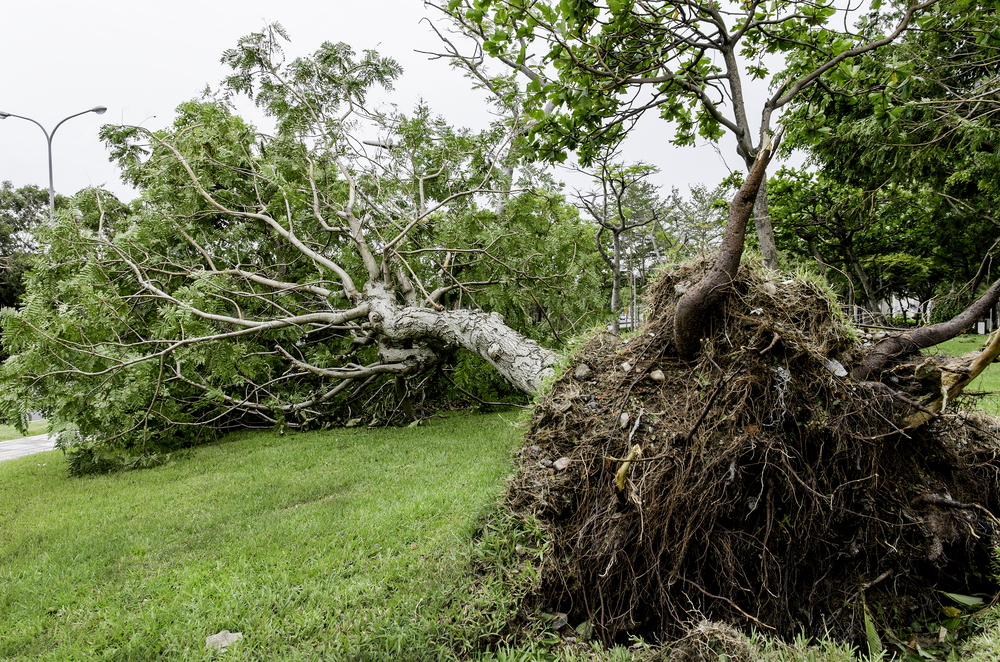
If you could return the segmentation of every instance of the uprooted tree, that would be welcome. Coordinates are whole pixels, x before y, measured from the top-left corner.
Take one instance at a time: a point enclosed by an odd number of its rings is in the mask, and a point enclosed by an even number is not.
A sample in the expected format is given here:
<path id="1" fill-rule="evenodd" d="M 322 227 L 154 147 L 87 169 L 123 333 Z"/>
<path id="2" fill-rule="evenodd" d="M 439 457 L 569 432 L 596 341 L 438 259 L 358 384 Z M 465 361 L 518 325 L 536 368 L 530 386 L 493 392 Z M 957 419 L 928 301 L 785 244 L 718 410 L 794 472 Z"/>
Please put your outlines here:
<path id="1" fill-rule="evenodd" d="M 700 618 L 730 621 L 782 636 L 831 636 L 865 646 L 874 632 L 901 649 L 939 645 L 940 633 L 908 629 L 948 604 L 941 591 L 969 595 L 993 588 L 1000 523 L 1000 446 L 995 419 L 954 409 L 955 398 L 1000 354 L 1000 332 L 977 355 L 948 361 L 922 356 L 919 351 L 959 333 L 1000 297 L 1000 281 L 967 310 L 949 322 L 909 331 L 865 348 L 827 290 L 815 280 L 784 277 L 741 258 L 745 228 L 771 152 L 765 148 L 733 202 L 720 255 L 713 261 L 692 262 L 664 272 L 647 296 L 647 323 L 630 339 L 600 333 L 586 343 L 534 412 L 517 474 L 507 495 L 511 509 L 542 520 L 551 541 L 535 604 L 565 612 L 570 623 L 584 622 L 608 642 L 636 635 L 674 638 Z M 944 627 L 959 631 L 966 621 L 955 619 Z"/>
<path id="2" fill-rule="evenodd" d="M 316 426 L 353 418 L 386 420 L 371 402 L 385 393 L 412 418 L 426 379 L 443 377 L 437 369 L 454 364 L 457 348 L 467 349 L 522 393 L 535 393 L 551 370 L 557 354 L 513 329 L 517 325 L 555 343 L 578 324 L 592 325 L 601 291 L 591 228 L 528 166 L 512 181 L 518 154 L 501 124 L 478 134 L 452 129 L 421 106 L 410 116 L 368 108 L 365 97 L 373 86 L 390 87 L 399 65 L 370 51 L 357 58 L 344 44 L 325 44 L 313 57 L 282 62 L 280 26 L 243 39 L 225 58 L 234 70 L 223 90 L 250 95 L 278 123 L 275 137 L 262 136 L 218 101 L 184 103 L 171 130 L 152 132 L 136 127 L 107 127 L 103 133 L 126 177 L 143 195 L 128 208 L 99 190 L 81 193 L 74 214 L 63 214 L 38 233 L 47 250 L 34 266 L 23 310 L 6 316 L 7 345 L 16 356 L 5 367 L 6 410 L 14 419 L 39 407 L 48 414 L 64 445 L 82 452 L 100 446 L 141 456 L 212 429 L 243 426 Z M 483 372 L 483 364 L 466 366 L 463 379 L 472 391 Z M 461 384 L 461 376 L 450 371 L 443 376 Z"/>
<path id="3" fill-rule="evenodd" d="M 313 58 L 282 62 L 278 27 L 246 38 L 224 58 L 236 71 L 226 84 L 231 93 L 248 93 L 278 121 L 275 137 L 261 136 L 218 102 L 185 103 L 171 131 L 110 126 L 104 133 L 125 175 L 144 195 L 129 207 L 96 190 L 78 195 L 74 209 L 38 231 L 45 257 L 35 260 L 23 308 L 5 313 L 2 397 L 9 416 L 43 408 L 82 471 L 98 462 L 105 447 L 142 457 L 211 429 L 321 425 L 370 411 L 373 389 L 390 390 L 401 409 L 415 416 L 414 395 L 457 350 L 467 350 L 524 393 L 538 394 L 559 355 L 515 329 L 518 303 L 531 299 L 539 326 L 557 335 L 588 308 L 600 259 L 583 251 L 594 235 L 556 196 L 511 181 L 519 155 L 501 126 L 481 134 L 456 132 L 420 109 L 412 118 L 370 110 L 364 101 L 371 85 L 388 86 L 399 68 L 369 51 L 358 60 L 346 45 L 325 44 Z M 966 312 L 941 326 L 919 329 L 863 349 L 821 288 L 758 271 L 742 259 L 746 229 L 775 146 L 765 142 L 733 203 L 718 259 L 664 272 L 650 296 L 650 317 L 642 332 L 626 340 L 597 335 L 577 355 L 590 369 L 562 374 L 535 413 L 513 504 L 545 519 L 555 538 L 543 594 L 609 638 L 632 632 L 666 633 L 694 611 L 751 622 L 786 634 L 829 631 L 853 638 L 864 619 L 856 597 L 892 587 L 957 588 L 964 563 L 983 572 L 983 552 L 997 535 L 998 484 L 994 436 L 947 415 L 951 402 L 1000 349 L 1000 339 L 970 364 L 942 366 L 911 357 L 915 351 L 961 332 L 1000 295 L 1000 282 Z M 560 474 L 533 458 L 550 452 L 569 457 Z"/>

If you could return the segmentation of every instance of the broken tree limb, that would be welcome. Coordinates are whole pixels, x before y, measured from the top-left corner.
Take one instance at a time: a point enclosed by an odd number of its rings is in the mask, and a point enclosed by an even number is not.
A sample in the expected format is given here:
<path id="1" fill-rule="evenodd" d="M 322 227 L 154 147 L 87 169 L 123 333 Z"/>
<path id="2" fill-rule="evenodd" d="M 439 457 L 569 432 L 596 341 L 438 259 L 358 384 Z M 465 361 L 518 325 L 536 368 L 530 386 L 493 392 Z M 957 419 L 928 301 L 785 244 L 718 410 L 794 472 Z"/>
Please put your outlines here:
<path id="1" fill-rule="evenodd" d="M 1000 300 L 1000 280 L 997 280 L 982 297 L 957 316 L 948 321 L 915 329 L 883 339 L 872 348 L 853 372 L 854 378 L 862 381 L 871 379 L 888 366 L 893 364 L 899 359 L 918 351 L 950 339 L 962 333 L 972 326 L 975 321 L 981 317 Z"/>
<path id="2" fill-rule="evenodd" d="M 1000 331 L 996 331 L 985 349 L 969 364 L 967 369 L 960 371 L 944 370 L 942 374 L 941 393 L 936 399 L 929 403 L 920 411 L 904 419 L 904 428 L 915 428 L 928 421 L 945 408 L 949 402 L 962 393 L 965 387 L 977 378 L 993 360 L 1000 356 Z"/>

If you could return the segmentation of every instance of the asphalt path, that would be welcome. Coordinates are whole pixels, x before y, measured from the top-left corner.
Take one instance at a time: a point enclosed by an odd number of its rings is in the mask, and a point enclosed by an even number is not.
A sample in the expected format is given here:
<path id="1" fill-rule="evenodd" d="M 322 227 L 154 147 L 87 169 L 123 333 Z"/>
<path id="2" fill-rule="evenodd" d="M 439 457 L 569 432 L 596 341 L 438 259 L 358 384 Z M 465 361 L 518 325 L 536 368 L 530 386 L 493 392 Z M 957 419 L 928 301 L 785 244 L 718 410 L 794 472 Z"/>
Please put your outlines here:
<path id="1" fill-rule="evenodd" d="M 0 441 L 0 461 L 13 459 L 41 452 L 53 450 L 55 447 L 55 437 L 44 434 L 28 437 L 4 441 Z"/>

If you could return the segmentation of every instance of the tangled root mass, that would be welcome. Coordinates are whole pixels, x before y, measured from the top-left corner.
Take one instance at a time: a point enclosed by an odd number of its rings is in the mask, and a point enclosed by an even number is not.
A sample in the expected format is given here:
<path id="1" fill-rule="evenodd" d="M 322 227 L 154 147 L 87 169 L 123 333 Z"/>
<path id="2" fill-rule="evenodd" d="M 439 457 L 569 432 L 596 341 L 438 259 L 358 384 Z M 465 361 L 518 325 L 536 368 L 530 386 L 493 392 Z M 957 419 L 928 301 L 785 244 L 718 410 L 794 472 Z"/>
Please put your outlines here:
<path id="1" fill-rule="evenodd" d="M 553 547 L 537 599 L 579 621 L 589 620 L 605 641 L 640 633 L 653 638 L 679 636 L 683 624 L 702 617 L 756 627 L 784 637 L 824 634 L 851 641 L 864 640 L 863 604 L 900 618 L 937 605 L 937 590 L 972 593 L 987 580 L 997 535 L 998 473 L 996 427 L 981 417 L 950 414 L 909 432 L 896 427 L 912 406 L 881 389 L 850 380 L 845 370 L 861 356 L 855 333 L 827 292 L 820 285 L 799 279 L 780 282 L 744 263 L 727 301 L 715 312 L 696 362 L 682 363 L 672 350 L 673 313 L 680 292 L 708 268 L 699 262 L 664 273 L 652 289 L 644 328 L 626 341 L 606 334 L 591 338 L 533 414 L 519 472 L 508 493 L 511 509 L 536 515 L 548 529 Z"/>

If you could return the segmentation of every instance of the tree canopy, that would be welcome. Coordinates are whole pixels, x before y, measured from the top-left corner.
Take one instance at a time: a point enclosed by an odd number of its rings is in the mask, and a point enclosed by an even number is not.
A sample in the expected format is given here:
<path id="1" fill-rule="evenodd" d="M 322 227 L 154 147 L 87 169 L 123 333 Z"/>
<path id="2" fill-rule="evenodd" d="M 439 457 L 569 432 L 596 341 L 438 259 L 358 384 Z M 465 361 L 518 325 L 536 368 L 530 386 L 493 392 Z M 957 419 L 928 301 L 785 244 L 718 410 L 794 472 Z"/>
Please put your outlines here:
<path id="1" fill-rule="evenodd" d="M 825 85 L 827 77 L 851 75 L 847 62 L 892 43 L 939 1 L 889 3 L 873 2 L 867 12 L 832 1 L 725 2 L 622 0 L 525 3 L 517 0 L 451 0 L 443 9 L 478 40 L 482 52 L 517 72 L 527 74 L 528 113 L 534 122 L 529 131 L 535 152 L 542 158 L 564 160 L 572 149 L 586 165 L 608 144 L 618 144 L 641 117 L 651 111 L 674 126 L 674 144 L 693 144 L 696 135 L 716 142 L 727 130 L 736 138 L 738 154 L 750 170 L 758 153 L 770 144 L 773 116 L 804 92 Z M 754 216 L 764 261 L 777 268 L 777 254 L 767 210 L 765 186 L 761 191 Z M 759 109 L 750 108 L 744 89 L 746 80 L 771 80 L 766 100 Z M 479 72 L 480 57 L 455 57 L 462 64 Z M 786 55 L 784 68 L 772 72 L 775 55 Z"/>

